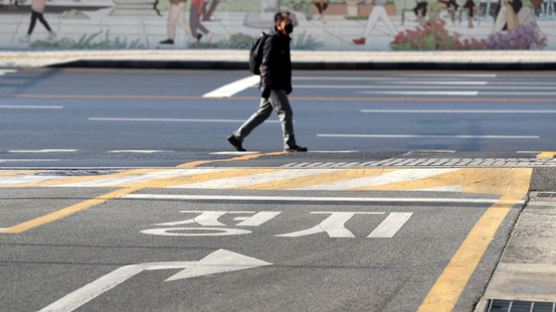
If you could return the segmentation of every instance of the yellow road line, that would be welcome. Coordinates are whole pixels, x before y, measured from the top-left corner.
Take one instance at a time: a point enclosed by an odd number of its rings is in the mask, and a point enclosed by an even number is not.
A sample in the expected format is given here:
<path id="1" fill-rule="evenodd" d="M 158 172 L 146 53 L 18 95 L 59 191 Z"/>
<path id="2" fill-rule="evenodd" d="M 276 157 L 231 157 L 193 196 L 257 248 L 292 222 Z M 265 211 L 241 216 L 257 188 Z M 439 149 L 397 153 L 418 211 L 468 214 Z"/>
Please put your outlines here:
<path id="1" fill-rule="evenodd" d="M 281 169 L 232 169 L 206 174 L 201 174 L 189 176 L 165 178 L 158 179 L 150 181 L 131 183 L 124 188 L 94 198 L 62 209 L 14 226 L 7 228 L 1 229 L 0 233 L 11 234 L 17 234 L 38 227 L 100 204 L 112 199 L 146 188 L 157 188 L 192 183 L 207 181 L 213 179 L 252 174 L 256 173 L 276 171 Z M 202 164 L 219 161 L 226 161 L 250 159 L 266 155 L 276 155 L 284 153 L 282 152 L 257 154 L 218 160 L 186 163 L 178 167 L 193 167 Z M 149 169 L 139 169 L 142 170 L 151 170 Z"/>
<path id="2" fill-rule="evenodd" d="M 273 152 L 269 153 L 265 153 L 253 154 L 235 157 L 227 159 L 206 160 L 186 163 L 178 165 L 177 167 L 194 167 L 205 164 L 209 163 L 218 162 L 226 162 L 238 160 L 247 160 L 257 158 L 263 156 L 267 156 L 278 155 L 288 153 L 286 152 Z"/>
<path id="3" fill-rule="evenodd" d="M 556 156 L 556 152 L 543 152 L 539 154 L 535 157 L 538 158 L 554 158 Z"/>
<path id="4" fill-rule="evenodd" d="M 1 230 L 0 233 L 15 234 L 20 233 L 45 224 L 62 218 L 80 211 L 103 203 L 108 200 L 134 192 L 137 189 L 129 188 L 122 189 L 106 194 L 97 197 L 68 207 L 45 215 L 20 224 Z"/>
<path id="5" fill-rule="evenodd" d="M 363 187 L 348 189 L 350 191 L 375 190 L 388 191 L 399 191 L 404 190 L 423 189 L 436 188 L 446 186 L 450 186 L 462 184 L 464 180 L 464 169 L 437 175 L 430 177 L 422 179 L 406 181 L 397 182 L 383 185 L 372 186 L 368 187 Z"/>
<path id="6" fill-rule="evenodd" d="M 358 178 L 370 176 L 374 176 L 389 172 L 395 171 L 400 169 L 348 169 L 339 171 L 312 175 L 289 179 L 279 180 L 270 182 L 235 188 L 236 189 L 265 190 L 284 190 L 329 183 Z"/>
<path id="7" fill-rule="evenodd" d="M 503 196 L 484 213 L 479 220 L 471 230 L 466 238 L 439 277 L 417 311 L 420 312 L 448 312 L 453 310 L 460 296 L 480 261 L 494 237 L 498 229 L 507 215 L 511 210 L 528 192 L 532 169 L 528 168 L 524 168 L 510 171 L 512 174 L 507 175 L 499 180 L 501 184 L 508 188 L 508 192 Z"/>

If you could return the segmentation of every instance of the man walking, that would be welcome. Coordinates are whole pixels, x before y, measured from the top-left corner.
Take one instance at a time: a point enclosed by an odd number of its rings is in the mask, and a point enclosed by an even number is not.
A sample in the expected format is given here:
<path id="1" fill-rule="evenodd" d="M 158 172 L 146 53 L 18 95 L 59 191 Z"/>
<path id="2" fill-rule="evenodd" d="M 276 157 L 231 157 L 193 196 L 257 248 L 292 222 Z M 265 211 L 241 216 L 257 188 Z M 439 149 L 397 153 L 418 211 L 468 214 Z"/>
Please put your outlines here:
<path id="1" fill-rule="evenodd" d="M 264 40 L 262 60 L 260 67 L 262 92 L 260 105 L 258 111 L 251 116 L 238 130 L 228 137 L 228 141 L 232 144 L 237 151 L 246 151 L 242 146 L 243 139 L 255 128 L 263 122 L 270 116 L 272 109 L 275 109 L 282 126 L 284 141 L 284 151 L 289 152 L 306 152 L 308 148 L 299 146 L 296 143 L 293 131 L 293 113 L 287 95 L 292 92 L 291 77 L 290 36 L 293 30 L 292 20 L 288 12 L 280 12 L 274 15 L 275 26 L 272 33 Z"/>

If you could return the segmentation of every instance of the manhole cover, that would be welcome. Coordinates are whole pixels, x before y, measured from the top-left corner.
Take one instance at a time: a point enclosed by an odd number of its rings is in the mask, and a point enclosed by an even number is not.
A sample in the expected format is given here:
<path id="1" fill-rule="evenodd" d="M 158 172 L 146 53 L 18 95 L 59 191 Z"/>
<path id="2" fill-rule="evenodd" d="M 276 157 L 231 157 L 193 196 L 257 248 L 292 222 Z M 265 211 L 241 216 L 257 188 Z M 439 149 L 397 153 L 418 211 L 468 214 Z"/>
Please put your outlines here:
<path id="1" fill-rule="evenodd" d="M 485 312 L 556 312 L 556 303 L 552 302 L 542 302 L 524 301 L 508 300 L 494 299 L 490 299 L 487 308 Z"/>

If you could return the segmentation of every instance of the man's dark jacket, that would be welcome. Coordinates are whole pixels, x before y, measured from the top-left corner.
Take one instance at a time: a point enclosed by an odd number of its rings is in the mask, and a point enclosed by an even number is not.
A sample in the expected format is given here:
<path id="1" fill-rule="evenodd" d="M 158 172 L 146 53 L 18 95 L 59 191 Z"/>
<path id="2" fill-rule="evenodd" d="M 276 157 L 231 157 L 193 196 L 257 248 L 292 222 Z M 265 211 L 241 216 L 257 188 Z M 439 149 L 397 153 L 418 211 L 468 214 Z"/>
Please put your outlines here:
<path id="1" fill-rule="evenodd" d="M 261 80 L 261 86 L 264 90 L 265 88 L 276 89 L 284 89 L 288 94 L 292 91 L 291 78 L 290 37 L 277 30 L 275 26 L 273 31 L 264 42 L 262 62 L 260 66 Z"/>

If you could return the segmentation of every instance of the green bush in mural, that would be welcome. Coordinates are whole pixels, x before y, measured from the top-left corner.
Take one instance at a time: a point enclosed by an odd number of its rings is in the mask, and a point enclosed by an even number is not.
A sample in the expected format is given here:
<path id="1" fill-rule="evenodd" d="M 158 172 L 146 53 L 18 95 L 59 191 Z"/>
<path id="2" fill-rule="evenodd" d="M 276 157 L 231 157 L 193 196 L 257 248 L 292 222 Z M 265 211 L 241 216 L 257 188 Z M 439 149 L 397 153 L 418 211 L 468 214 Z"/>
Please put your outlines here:
<path id="1" fill-rule="evenodd" d="M 474 39 L 469 40 L 469 39 L 460 40 L 460 35 L 456 33 L 450 34 L 444 27 L 446 23 L 443 19 L 436 22 L 429 22 L 413 30 L 408 30 L 399 33 L 391 44 L 392 50 L 396 51 L 419 50 L 482 50 L 487 48 L 487 41 L 484 39 L 480 40 Z"/>
<path id="2" fill-rule="evenodd" d="M 90 35 L 83 35 L 80 39 L 76 41 L 73 39 L 65 37 L 59 40 L 51 42 L 52 41 L 36 41 L 30 44 L 30 48 L 35 49 L 143 49 L 144 45 L 140 43 L 139 38 L 129 43 L 128 42 L 127 37 L 122 39 L 119 37 L 112 39 L 110 37 L 109 31 L 105 31 L 104 38 L 100 37 L 103 31 L 98 32 Z"/>

